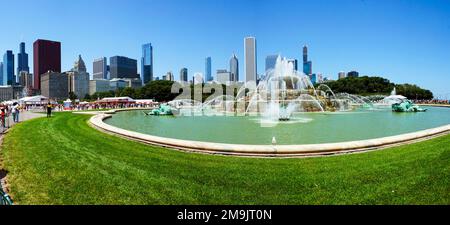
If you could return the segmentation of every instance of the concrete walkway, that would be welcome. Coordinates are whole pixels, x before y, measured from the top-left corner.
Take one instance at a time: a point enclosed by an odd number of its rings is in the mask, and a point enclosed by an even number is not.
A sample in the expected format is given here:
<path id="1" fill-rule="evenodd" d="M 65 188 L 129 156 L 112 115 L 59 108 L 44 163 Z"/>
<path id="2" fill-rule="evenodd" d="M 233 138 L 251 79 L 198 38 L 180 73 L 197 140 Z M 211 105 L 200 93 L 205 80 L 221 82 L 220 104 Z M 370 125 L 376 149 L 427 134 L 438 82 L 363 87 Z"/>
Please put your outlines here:
<path id="1" fill-rule="evenodd" d="M 38 113 L 30 111 L 24 111 L 19 114 L 19 123 L 25 121 L 36 118 L 41 117 L 45 117 L 46 115 L 42 113 Z M 8 128 L 10 128 L 16 124 L 13 120 L 13 118 L 11 114 L 6 120 L 5 122 L 7 127 L 5 128 L 4 128 L 0 126 L 0 136 L 7 131 Z"/>

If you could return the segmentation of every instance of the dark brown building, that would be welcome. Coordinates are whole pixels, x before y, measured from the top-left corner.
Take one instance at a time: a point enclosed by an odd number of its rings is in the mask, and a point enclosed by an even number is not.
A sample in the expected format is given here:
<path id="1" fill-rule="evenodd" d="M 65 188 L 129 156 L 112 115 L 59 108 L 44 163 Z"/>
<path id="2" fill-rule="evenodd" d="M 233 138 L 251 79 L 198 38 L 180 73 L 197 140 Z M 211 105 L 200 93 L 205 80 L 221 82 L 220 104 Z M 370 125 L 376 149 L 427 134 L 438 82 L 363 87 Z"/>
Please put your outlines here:
<path id="1" fill-rule="evenodd" d="M 41 78 L 42 74 L 49 72 L 47 71 L 61 72 L 61 43 L 59 42 L 39 39 L 34 42 L 33 46 L 34 52 L 33 51 L 34 67 L 34 83 L 33 87 L 37 90 L 41 90 Z"/>

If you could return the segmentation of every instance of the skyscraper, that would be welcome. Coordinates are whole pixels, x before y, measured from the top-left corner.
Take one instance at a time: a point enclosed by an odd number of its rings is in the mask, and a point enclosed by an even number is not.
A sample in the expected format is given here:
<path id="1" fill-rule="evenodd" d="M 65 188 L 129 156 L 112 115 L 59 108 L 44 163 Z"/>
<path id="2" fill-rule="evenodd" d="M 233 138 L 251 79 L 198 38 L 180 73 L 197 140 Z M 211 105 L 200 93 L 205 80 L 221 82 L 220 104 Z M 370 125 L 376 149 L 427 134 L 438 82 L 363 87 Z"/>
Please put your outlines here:
<path id="1" fill-rule="evenodd" d="M 77 60 L 74 62 L 74 66 L 72 70 L 73 71 L 75 71 L 79 73 L 87 73 L 87 69 L 84 61 L 81 56 L 82 55 L 79 55 Z"/>
<path id="2" fill-rule="evenodd" d="M 110 58 L 110 77 L 111 79 L 118 78 L 139 78 L 137 71 L 137 60 L 128 58 L 123 56 L 114 56 Z"/>
<path id="3" fill-rule="evenodd" d="M 274 69 L 275 67 L 276 62 L 278 57 L 278 55 L 270 55 L 266 57 L 265 64 L 265 70 L 266 72 L 271 69 Z"/>
<path id="4" fill-rule="evenodd" d="M 211 61 L 211 57 L 207 57 L 205 60 L 205 75 L 206 81 L 211 81 L 213 80 L 212 75 Z"/>
<path id="5" fill-rule="evenodd" d="M 33 43 L 34 75 L 34 89 L 39 90 L 41 89 L 41 75 L 50 71 L 57 72 L 61 72 L 61 44 L 60 42 L 45 40 L 38 39 Z"/>
<path id="6" fill-rule="evenodd" d="M 245 60 L 244 64 L 245 78 L 245 82 L 256 82 L 257 80 L 257 62 L 256 43 L 256 39 L 253 37 L 246 37 L 244 41 L 245 57 L 244 55 Z"/>
<path id="7" fill-rule="evenodd" d="M 306 45 L 303 47 L 303 63 L 306 63 L 308 60 L 308 49 Z"/>
<path id="8" fill-rule="evenodd" d="M 104 57 L 102 58 L 101 58 L 94 60 L 93 65 L 93 78 L 94 80 L 101 79 L 108 79 L 108 70 L 107 59 L 108 58 Z"/>
<path id="9" fill-rule="evenodd" d="M 238 82 L 239 80 L 239 64 L 237 56 L 234 53 L 230 60 L 230 65 L 231 81 Z"/>
<path id="10" fill-rule="evenodd" d="M 312 62 L 310 61 L 308 61 L 308 48 L 309 47 L 305 46 L 303 48 L 303 73 L 307 75 L 311 75 L 312 73 Z"/>
<path id="11" fill-rule="evenodd" d="M 18 54 L 17 55 L 17 60 L 18 58 L 17 65 L 17 75 L 18 75 L 23 71 L 29 72 L 28 55 L 25 51 L 25 43 L 23 42 L 21 43 L 20 44 L 20 50 Z"/>
<path id="12" fill-rule="evenodd" d="M 231 72 L 229 72 L 225 69 L 218 69 L 216 73 L 216 81 L 220 84 L 228 84 L 231 80 L 232 82 L 232 77 Z"/>
<path id="13" fill-rule="evenodd" d="M 311 83 L 314 84 L 318 83 L 317 82 L 317 75 L 316 74 L 313 74 L 309 75 Z"/>
<path id="14" fill-rule="evenodd" d="M 41 83 L 40 85 L 41 87 L 41 94 L 51 99 L 64 100 L 68 98 L 69 96 L 69 84 L 68 73 L 63 73 L 57 72 L 49 71 L 41 75 L 40 79 Z"/>
<path id="15" fill-rule="evenodd" d="M 312 62 L 310 61 L 306 62 L 308 63 L 304 63 L 303 68 L 303 73 L 307 75 L 311 75 L 312 73 Z"/>
<path id="16" fill-rule="evenodd" d="M 359 77 L 359 72 L 355 71 L 351 71 L 347 73 L 347 77 Z"/>
<path id="17" fill-rule="evenodd" d="M 142 47 L 141 69 L 141 78 L 144 84 L 146 84 L 151 81 L 153 80 L 153 49 L 151 43 L 147 43 L 149 44 L 144 44 Z"/>
<path id="18" fill-rule="evenodd" d="M 344 71 L 340 71 L 338 74 L 338 79 L 344 79 L 346 77 L 346 73 Z"/>
<path id="19" fill-rule="evenodd" d="M 323 81 L 323 75 L 320 73 L 318 73 L 316 79 L 317 79 L 317 83 L 323 83 L 324 79 Z"/>
<path id="20" fill-rule="evenodd" d="M 291 63 L 292 63 L 294 70 L 296 70 L 297 72 L 298 68 L 298 60 L 296 59 L 288 59 L 288 62 Z"/>
<path id="21" fill-rule="evenodd" d="M 73 93 L 80 99 L 85 97 L 89 92 L 89 73 L 87 73 L 87 70 L 84 62 L 80 54 L 78 58 L 75 62 L 72 70 L 68 72 L 67 71 L 69 85 L 68 87 L 68 91 Z"/>
<path id="22" fill-rule="evenodd" d="M 194 74 L 193 79 L 193 84 L 200 84 L 204 83 L 204 77 L 202 73 L 198 73 L 198 72 Z"/>
<path id="23" fill-rule="evenodd" d="M 16 83 L 14 73 L 14 55 L 12 51 L 11 50 L 7 50 L 3 57 L 3 76 L 2 85 L 12 85 Z"/>
<path id="24" fill-rule="evenodd" d="M 21 71 L 18 76 L 18 81 L 19 85 L 24 86 L 22 87 L 26 88 L 27 94 L 31 94 L 30 93 L 27 92 L 33 88 L 32 78 L 32 74 L 29 74 L 31 73 L 25 71 Z"/>
<path id="25" fill-rule="evenodd" d="M 174 76 L 172 72 L 173 71 L 170 71 L 165 74 L 167 75 L 163 75 L 163 80 L 172 81 L 174 81 Z"/>
<path id="26" fill-rule="evenodd" d="M 0 86 L 3 85 L 3 62 L 0 62 Z"/>
<path id="27" fill-rule="evenodd" d="M 180 71 L 180 81 L 183 82 L 188 82 L 188 69 L 186 68 L 182 68 Z"/>

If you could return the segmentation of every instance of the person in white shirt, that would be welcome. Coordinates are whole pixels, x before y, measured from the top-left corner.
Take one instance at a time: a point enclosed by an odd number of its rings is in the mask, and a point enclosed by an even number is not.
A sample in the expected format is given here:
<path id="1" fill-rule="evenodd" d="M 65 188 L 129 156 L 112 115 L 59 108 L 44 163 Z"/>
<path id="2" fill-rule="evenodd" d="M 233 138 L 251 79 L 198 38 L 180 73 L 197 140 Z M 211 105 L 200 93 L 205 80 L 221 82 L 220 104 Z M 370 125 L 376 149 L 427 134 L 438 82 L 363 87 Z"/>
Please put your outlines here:
<path id="1" fill-rule="evenodd" d="M 19 121 L 19 105 L 16 103 L 14 103 L 12 107 L 11 112 L 13 116 L 13 121 L 16 123 L 20 122 Z"/>

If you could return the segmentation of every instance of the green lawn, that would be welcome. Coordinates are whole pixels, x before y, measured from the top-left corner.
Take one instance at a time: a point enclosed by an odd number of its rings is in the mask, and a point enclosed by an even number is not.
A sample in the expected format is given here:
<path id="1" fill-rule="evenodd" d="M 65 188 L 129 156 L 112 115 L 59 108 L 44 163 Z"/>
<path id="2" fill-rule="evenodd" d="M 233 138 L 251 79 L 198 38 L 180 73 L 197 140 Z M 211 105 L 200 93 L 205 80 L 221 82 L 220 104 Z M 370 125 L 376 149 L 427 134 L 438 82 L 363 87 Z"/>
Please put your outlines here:
<path id="1" fill-rule="evenodd" d="M 119 138 L 102 133 L 88 126 L 87 121 L 90 116 L 67 113 L 57 113 L 53 119 L 41 118 L 22 123 L 14 127 L 5 138 L 1 153 L 4 168 L 8 171 L 8 179 L 13 199 L 17 204 L 450 204 L 450 135 L 419 143 L 375 152 L 328 157 L 295 159 L 272 159 L 231 157 L 186 153 L 148 146 Z"/>

